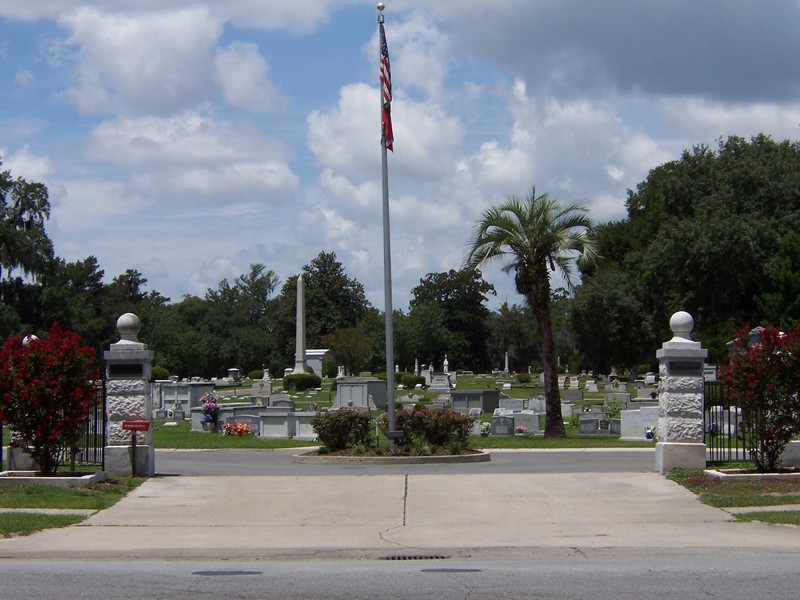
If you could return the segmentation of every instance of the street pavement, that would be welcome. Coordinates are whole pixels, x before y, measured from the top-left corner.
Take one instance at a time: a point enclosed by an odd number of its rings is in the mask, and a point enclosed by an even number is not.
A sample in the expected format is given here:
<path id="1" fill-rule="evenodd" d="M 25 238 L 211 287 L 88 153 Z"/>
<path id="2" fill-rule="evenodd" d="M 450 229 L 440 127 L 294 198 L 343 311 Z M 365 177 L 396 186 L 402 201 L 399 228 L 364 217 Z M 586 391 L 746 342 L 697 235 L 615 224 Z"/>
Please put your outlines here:
<path id="1" fill-rule="evenodd" d="M 701 504 L 693 494 L 653 471 L 653 451 L 492 451 L 492 462 L 467 465 L 341 466 L 292 464 L 290 452 L 240 452 L 235 475 L 217 475 L 228 459 L 219 453 L 158 451 L 156 466 L 161 475 L 150 479 L 114 506 L 93 515 L 79 525 L 0 541 L 0 558 L 171 560 L 241 560 L 347 558 L 414 558 L 420 556 L 507 556 L 616 555 L 651 555 L 762 552 L 800 553 L 800 528 L 759 523 L 737 523 L 730 512 Z M 206 473 L 196 474 L 205 461 Z"/>

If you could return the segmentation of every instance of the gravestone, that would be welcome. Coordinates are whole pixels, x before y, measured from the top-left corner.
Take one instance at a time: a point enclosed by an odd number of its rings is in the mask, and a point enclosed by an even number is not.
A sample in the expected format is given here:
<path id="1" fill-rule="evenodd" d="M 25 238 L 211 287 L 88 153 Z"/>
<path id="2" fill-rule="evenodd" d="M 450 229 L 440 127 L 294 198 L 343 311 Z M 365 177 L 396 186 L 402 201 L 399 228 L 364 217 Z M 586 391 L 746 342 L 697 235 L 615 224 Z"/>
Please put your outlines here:
<path id="1" fill-rule="evenodd" d="M 499 408 L 505 409 L 513 411 L 520 411 L 524 409 L 524 400 L 515 398 L 504 398 L 499 400 Z"/>
<path id="2" fill-rule="evenodd" d="M 312 441 L 318 438 L 311 424 L 311 420 L 316 414 L 315 412 L 307 411 L 294 412 L 295 426 L 295 431 L 293 439 L 308 441 Z"/>
<path id="3" fill-rule="evenodd" d="M 336 395 L 331 408 L 379 409 L 384 410 L 387 404 L 387 386 L 386 381 L 369 378 L 363 379 L 350 379 L 340 380 L 337 385 Z"/>
<path id="4" fill-rule="evenodd" d="M 527 433 L 541 433 L 541 427 L 539 415 L 530 411 L 524 411 L 520 412 L 515 412 L 511 414 L 514 421 L 514 431 L 519 427 L 524 427 Z"/>
<path id="5" fill-rule="evenodd" d="M 659 410 L 657 406 L 651 407 L 644 407 L 621 411 L 621 424 L 620 439 L 623 441 L 647 441 L 645 431 L 647 427 L 657 427 Z"/>
<path id="6" fill-rule="evenodd" d="M 430 379 L 429 390 L 433 392 L 449 392 L 452 388 L 449 374 L 445 373 L 433 373 Z"/>
<path id="7" fill-rule="evenodd" d="M 275 438 L 286 439 L 293 438 L 296 434 L 296 420 L 293 412 L 282 410 L 269 410 L 259 413 L 260 425 L 260 431 L 259 436 L 263 438 Z"/>
<path id="8" fill-rule="evenodd" d="M 456 412 L 467 414 L 471 408 L 480 408 L 483 414 L 492 412 L 499 407 L 500 393 L 498 390 L 451 390 L 450 395 L 452 409 Z"/>
<path id="9" fill-rule="evenodd" d="M 515 421 L 513 415 L 496 415 L 491 417 L 491 435 L 496 436 L 514 436 Z"/>
<path id="10" fill-rule="evenodd" d="M 585 389 L 586 393 L 597 393 L 598 391 L 597 382 L 593 380 L 591 380 L 586 382 Z"/>
<path id="11" fill-rule="evenodd" d="M 532 411 L 540 413 L 546 412 L 546 399 L 544 395 L 531 395 L 528 400 L 528 404 L 527 408 Z"/>
<path id="12" fill-rule="evenodd" d="M 579 416 L 579 432 L 582 434 L 595 434 L 599 433 L 600 427 L 600 421 L 601 419 L 599 414 L 585 413 Z"/>
<path id="13" fill-rule="evenodd" d="M 579 402 L 584 400 L 583 391 L 579 389 L 565 389 L 561 391 L 561 397 L 562 401 L 569 402 Z"/>
<path id="14" fill-rule="evenodd" d="M 277 397 L 270 397 L 270 408 L 278 408 L 293 411 L 295 410 L 295 402 L 292 398 L 286 397 L 287 398 Z"/>

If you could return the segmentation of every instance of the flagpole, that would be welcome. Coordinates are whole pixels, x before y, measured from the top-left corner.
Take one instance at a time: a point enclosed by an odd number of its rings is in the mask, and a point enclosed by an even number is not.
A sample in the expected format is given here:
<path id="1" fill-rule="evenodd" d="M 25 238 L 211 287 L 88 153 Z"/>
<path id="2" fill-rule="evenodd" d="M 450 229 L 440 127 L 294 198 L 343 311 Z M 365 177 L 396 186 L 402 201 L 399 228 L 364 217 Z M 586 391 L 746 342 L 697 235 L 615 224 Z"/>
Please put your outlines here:
<path id="1" fill-rule="evenodd" d="M 384 278 L 385 306 L 385 324 L 386 366 L 388 429 L 389 446 L 391 450 L 395 450 L 395 440 L 397 436 L 394 391 L 394 360 L 392 292 L 389 205 L 388 164 L 387 139 L 385 133 L 385 128 L 382 120 L 381 135 L 383 216 Z M 385 7 L 384 3 L 380 2 L 376 5 L 378 11 L 377 22 L 381 28 L 384 22 L 383 11 Z M 381 88 L 381 109 L 384 110 L 384 102 L 383 91 Z M 379 35 L 379 44 L 382 52 L 383 39 Z"/>

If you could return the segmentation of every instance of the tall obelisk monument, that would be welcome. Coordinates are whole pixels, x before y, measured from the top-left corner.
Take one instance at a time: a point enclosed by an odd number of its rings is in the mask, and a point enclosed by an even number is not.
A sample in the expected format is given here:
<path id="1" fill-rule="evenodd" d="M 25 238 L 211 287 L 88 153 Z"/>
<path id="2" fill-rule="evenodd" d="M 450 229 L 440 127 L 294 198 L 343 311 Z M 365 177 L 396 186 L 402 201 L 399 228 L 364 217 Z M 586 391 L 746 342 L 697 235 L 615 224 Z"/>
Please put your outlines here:
<path id="1" fill-rule="evenodd" d="M 305 358 L 306 354 L 305 321 L 304 284 L 302 273 L 297 277 L 297 301 L 296 324 L 296 347 L 295 362 L 293 374 L 301 374 L 305 373 L 306 365 Z"/>

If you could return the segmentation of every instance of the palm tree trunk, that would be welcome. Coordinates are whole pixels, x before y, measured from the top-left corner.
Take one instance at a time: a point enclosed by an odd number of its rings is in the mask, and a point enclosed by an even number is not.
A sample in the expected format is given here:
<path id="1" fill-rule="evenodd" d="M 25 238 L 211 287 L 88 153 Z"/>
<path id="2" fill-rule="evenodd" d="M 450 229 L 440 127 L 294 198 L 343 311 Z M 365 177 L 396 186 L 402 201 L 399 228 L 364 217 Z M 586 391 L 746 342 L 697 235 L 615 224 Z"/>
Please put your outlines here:
<path id="1" fill-rule="evenodd" d="M 531 305 L 534 309 L 542 348 L 546 412 L 545 433 L 545 438 L 562 438 L 566 437 L 561 408 L 561 401 L 558 383 L 557 360 L 549 306 L 549 280 L 545 286 L 537 285 L 538 290 L 534 291 L 535 296 Z"/>

